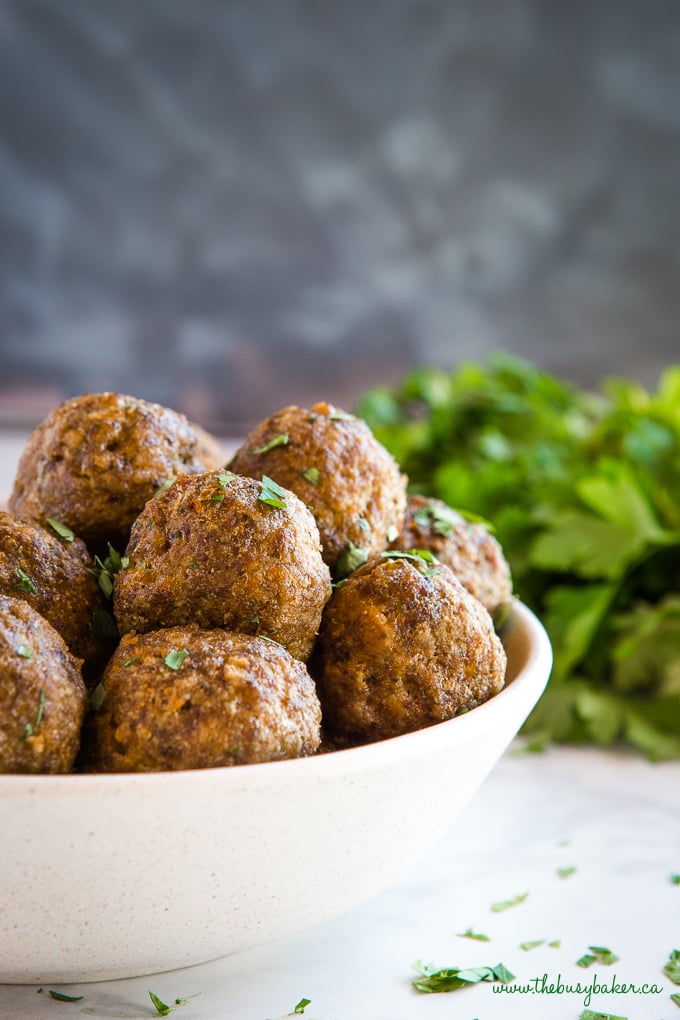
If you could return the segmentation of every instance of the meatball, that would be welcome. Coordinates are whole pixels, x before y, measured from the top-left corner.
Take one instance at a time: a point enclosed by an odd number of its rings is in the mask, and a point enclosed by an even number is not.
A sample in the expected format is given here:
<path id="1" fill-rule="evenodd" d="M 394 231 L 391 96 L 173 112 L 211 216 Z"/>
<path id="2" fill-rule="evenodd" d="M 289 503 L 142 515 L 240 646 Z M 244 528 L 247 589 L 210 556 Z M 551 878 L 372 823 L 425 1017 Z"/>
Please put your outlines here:
<path id="1" fill-rule="evenodd" d="M 49 516 L 69 526 L 92 549 L 105 550 L 107 542 L 124 549 L 133 522 L 147 501 L 160 487 L 182 474 L 200 472 L 220 465 L 212 459 L 220 454 L 216 445 L 212 451 L 202 430 L 199 435 L 183 415 L 162 406 L 115 393 L 97 393 L 78 396 L 55 408 L 31 435 L 20 459 L 9 506 L 13 512 L 42 521 Z"/>
<path id="2" fill-rule="evenodd" d="M 130 772 L 206 768 L 278 760 L 312 754 L 319 745 L 321 713 L 315 686 L 304 665 L 273 641 L 218 629 L 208 630 L 192 626 L 163 629 L 139 635 L 132 632 L 123 637 L 95 693 L 100 703 L 85 724 L 83 765 L 90 771 Z"/>
<path id="3" fill-rule="evenodd" d="M 479 601 L 469 594 L 446 565 L 433 567 L 416 556 L 396 553 L 376 558 L 354 572 L 335 593 L 326 610 L 319 639 L 320 667 L 317 684 L 324 720 L 331 734 L 361 742 L 380 740 L 437 723 L 484 702 L 504 686 L 506 654 L 495 632 L 491 618 Z"/>
<path id="4" fill-rule="evenodd" d="M 205 628 L 220 627 L 269 637 L 281 643 L 295 657 L 305 661 L 312 650 L 324 606 L 332 594 L 330 573 L 321 556 L 319 533 L 311 512 L 292 492 L 227 472 L 209 472 L 201 475 L 185 476 L 147 503 L 134 525 L 127 551 L 128 565 L 115 576 L 114 612 L 122 634 L 132 630 L 141 632 L 193 622 Z"/>
<path id="5" fill-rule="evenodd" d="M 99 636 L 92 622 L 105 610 L 105 601 L 96 579 L 93 562 L 83 542 L 75 536 L 68 541 L 48 526 L 44 528 L 36 522 L 0 511 L 0 594 L 23 599 L 42 615 L 60 634 L 73 654 L 84 661 L 85 675 L 94 675 L 105 663 L 112 650 L 111 644 Z"/>
<path id="6" fill-rule="evenodd" d="M 69 651 L 61 636 L 39 613 L 23 600 L 0 594 L 0 773 L 63 773 L 71 770 L 78 751 L 81 727 L 86 704 L 86 690 L 80 674 L 80 663 Z"/>
<path id="7" fill-rule="evenodd" d="M 499 613 L 512 597 L 512 583 L 510 569 L 499 543 L 483 524 L 469 522 L 459 513 L 439 499 L 414 495 L 409 498 L 404 527 L 389 547 L 396 550 L 423 549 L 430 551 L 438 560 L 451 568 L 465 588 L 480 601 L 492 615 Z"/>
<path id="8" fill-rule="evenodd" d="M 289 406 L 270 417 L 250 433 L 229 464 L 230 470 L 256 478 L 268 476 L 295 493 L 308 505 L 315 517 L 321 537 L 324 559 L 331 569 L 342 575 L 371 555 L 386 548 L 390 536 L 402 527 L 406 502 L 406 480 L 392 456 L 376 439 L 365 422 L 325 403 L 317 403 L 309 410 Z"/>

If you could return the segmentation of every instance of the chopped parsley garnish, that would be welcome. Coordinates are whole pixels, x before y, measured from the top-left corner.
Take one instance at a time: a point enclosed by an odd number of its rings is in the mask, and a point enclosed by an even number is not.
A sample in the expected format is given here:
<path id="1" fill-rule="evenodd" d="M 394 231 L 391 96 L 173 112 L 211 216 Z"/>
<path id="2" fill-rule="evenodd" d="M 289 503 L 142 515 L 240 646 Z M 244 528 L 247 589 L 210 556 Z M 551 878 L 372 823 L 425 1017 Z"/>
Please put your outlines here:
<path id="1" fill-rule="evenodd" d="M 429 502 L 414 512 L 413 519 L 421 528 L 430 529 L 432 533 L 441 537 L 450 537 L 457 526 L 461 524 L 461 515 L 447 506 L 437 504 L 433 502 Z"/>
<path id="2" fill-rule="evenodd" d="M 104 560 L 96 554 L 94 561 L 97 569 L 91 571 L 97 578 L 99 586 L 101 590 L 107 598 L 111 599 L 113 592 L 113 578 L 115 574 L 129 566 L 129 557 L 122 555 L 108 542 L 108 554 Z"/>
<path id="3" fill-rule="evenodd" d="M 273 438 L 265 444 L 257 448 L 252 449 L 248 452 L 255 455 L 264 454 L 277 447 L 288 445 L 290 438 L 288 433 L 281 433 Z"/>
<path id="4" fill-rule="evenodd" d="M 525 951 L 530 951 L 540 946 L 545 944 L 546 940 L 542 939 L 543 940 L 536 940 L 520 943 L 519 948 Z"/>
<path id="5" fill-rule="evenodd" d="M 73 542 L 75 538 L 74 532 L 66 525 L 50 517 L 46 517 L 46 521 L 59 536 L 68 542 Z"/>
<path id="6" fill-rule="evenodd" d="M 280 647 L 285 648 L 280 642 L 264 634 L 258 634 L 259 639 L 276 645 Z"/>
<path id="7" fill-rule="evenodd" d="M 43 720 L 46 697 L 46 691 L 41 688 L 39 692 L 38 707 L 36 717 L 34 723 L 26 722 L 25 727 L 24 738 L 27 739 L 33 736 L 40 727 Z"/>
<path id="8" fill-rule="evenodd" d="M 18 655 L 23 658 L 28 659 L 32 659 L 33 655 L 33 652 L 31 648 L 21 643 L 15 650 Z"/>
<path id="9" fill-rule="evenodd" d="M 286 500 L 288 495 L 287 491 L 266 475 L 263 475 L 261 484 L 262 486 L 258 499 L 262 502 L 273 507 L 283 509 L 287 508 L 287 504 Z"/>
<path id="10" fill-rule="evenodd" d="M 330 420 L 341 421 L 345 421 L 354 420 L 355 416 L 351 414 L 341 410 L 333 410 L 328 416 Z"/>
<path id="11" fill-rule="evenodd" d="M 232 472 L 223 472 L 216 475 L 220 490 L 217 495 L 208 498 L 206 502 L 224 502 L 226 489 L 237 476 L 237 475 Z"/>
<path id="12" fill-rule="evenodd" d="M 140 657 L 136 655 L 132 657 L 121 663 L 121 668 L 127 668 L 138 661 Z"/>
<path id="13" fill-rule="evenodd" d="M 680 885 L 680 874 L 676 873 L 674 873 L 669 876 L 669 880 L 672 884 L 676 885 Z"/>
<path id="14" fill-rule="evenodd" d="M 504 901 L 495 902 L 491 906 L 491 910 L 496 913 L 504 911 L 522 903 L 528 898 L 529 894 L 530 893 L 526 892 Z"/>
<path id="15" fill-rule="evenodd" d="M 413 965 L 413 969 L 421 976 L 412 981 L 414 988 L 420 992 L 429 993 L 438 993 L 454 991 L 467 986 L 483 981 L 508 983 L 516 977 L 501 963 L 491 967 L 460 968 L 454 967 L 436 969 L 417 960 Z"/>
<path id="16" fill-rule="evenodd" d="M 676 1005 L 680 1007 L 680 993 L 670 993 L 670 998 Z"/>
<path id="17" fill-rule="evenodd" d="M 106 610 L 102 609 L 98 609 L 93 612 L 90 629 L 97 637 L 117 640 L 120 636 L 119 630 L 116 622 L 112 615 Z"/>
<path id="18" fill-rule="evenodd" d="M 184 998 L 176 998 L 171 1006 L 160 1000 L 160 997 L 153 992 L 149 990 L 148 994 L 159 1016 L 167 1016 L 177 1008 L 177 1007 L 185 1004 L 187 1000 Z"/>
<path id="19" fill-rule="evenodd" d="M 561 867 L 557 869 L 557 874 L 561 879 L 565 879 L 569 877 L 575 873 L 577 869 L 573 866 L 566 867 Z"/>
<path id="20" fill-rule="evenodd" d="M 99 711 L 105 702 L 107 695 L 107 691 L 103 681 L 101 681 L 92 691 L 89 697 L 89 704 L 92 711 L 95 712 Z"/>
<path id="21" fill-rule="evenodd" d="M 680 950 L 675 949 L 670 952 L 668 961 L 663 968 L 663 973 L 674 983 L 680 985 Z"/>
<path id="22" fill-rule="evenodd" d="M 386 537 L 387 542 L 391 543 L 391 542 L 395 541 L 399 534 L 399 529 L 393 525 L 388 529 Z"/>
<path id="23" fill-rule="evenodd" d="M 368 521 L 364 517 L 360 517 L 357 522 L 359 526 L 362 530 L 366 532 L 370 531 L 370 526 Z"/>
<path id="24" fill-rule="evenodd" d="M 350 540 L 346 548 L 338 559 L 336 570 L 338 578 L 342 579 L 351 573 L 366 562 L 368 558 L 368 549 L 357 546 Z"/>
<path id="25" fill-rule="evenodd" d="M 54 1000 L 65 1002 L 76 1002 L 82 1000 L 84 996 L 80 995 L 72 996 L 49 988 L 48 993 Z"/>
<path id="26" fill-rule="evenodd" d="M 440 561 L 430 550 L 424 549 L 412 549 L 407 551 L 397 550 L 387 550 L 380 553 L 381 557 L 388 559 L 403 559 L 411 561 L 420 567 L 424 564 L 429 564 L 435 566 L 439 565 Z"/>
<path id="27" fill-rule="evenodd" d="M 16 590 L 26 593 L 30 593 L 35 595 L 39 594 L 38 590 L 30 576 L 20 567 L 16 567 L 16 572 L 18 579 L 14 586 Z"/>
<path id="28" fill-rule="evenodd" d="M 589 1009 L 584 1009 L 580 1015 L 579 1020 L 628 1020 L 627 1017 L 606 1013 L 593 1011 Z"/>
<path id="29" fill-rule="evenodd" d="M 169 477 L 162 482 L 156 489 L 154 493 L 154 497 L 158 495 L 170 488 L 173 483 L 174 483 L 175 479 L 174 477 Z"/>
<path id="30" fill-rule="evenodd" d="M 605 947 L 593 946 L 588 946 L 588 952 L 576 961 L 577 965 L 583 968 L 587 968 L 596 962 L 606 965 L 612 965 L 619 961 L 619 957 L 614 954 L 611 950 Z"/>
<path id="31" fill-rule="evenodd" d="M 561 940 L 553 940 L 549 942 L 548 943 L 548 947 L 551 948 L 560 948 L 561 946 Z"/>
<path id="32" fill-rule="evenodd" d="M 165 657 L 164 662 L 168 667 L 176 671 L 178 671 L 189 654 L 188 649 L 184 648 L 179 650 L 173 649 Z"/>
<path id="33" fill-rule="evenodd" d="M 307 998 L 302 998 L 295 1006 L 291 1015 L 303 1014 L 307 1005 L 311 1004 L 311 1000 Z"/>
<path id="34" fill-rule="evenodd" d="M 482 941 L 491 941 L 490 937 L 484 934 L 474 932 L 473 928 L 468 928 L 464 933 L 458 933 L 458 936 L 475 940 Z"/>
<path id="35" fill-rule="evenodd" d="M 320 473 L 318 468 L 313 465 L 302 472 L 302 476 L 311 484 L 317 486 L 319 482 L 320 478 Z"/>

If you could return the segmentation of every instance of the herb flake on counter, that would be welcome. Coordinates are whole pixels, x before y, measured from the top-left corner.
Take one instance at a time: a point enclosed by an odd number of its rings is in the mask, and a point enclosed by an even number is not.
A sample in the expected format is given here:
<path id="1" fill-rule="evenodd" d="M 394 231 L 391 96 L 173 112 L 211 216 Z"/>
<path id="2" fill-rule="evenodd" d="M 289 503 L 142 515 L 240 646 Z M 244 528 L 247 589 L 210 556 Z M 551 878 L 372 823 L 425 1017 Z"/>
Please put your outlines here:
<path id="1" fill-rule="evenodd" d="M 58 1001 L 67 1002 L 76 1002 L 82 1000 L 85 996 L 79 995 L 72 996 L 52 989 L 48 989 L 48 993 L 50 997 Z"/>
<path id="2" fill-rule="evenodd" d="M 567 867 L 561 867 L 557 869 L 557 874 L 561 879 L 565 879 L 576 873 L 577 870 L 575 866 L 569 866 Z"/>
<path id="3" fill-rule="evenodd" d="M 55 519 L 47 516 L 45 519 L 52 529 L 63 539 L 68 542 L 73 542 L 75 538 L 74 532 L 66 525 Z"/>
<path id="4" fill-rule="evenodd" d="M 37 587 L 31 577 L 19 566 L 16 569 L 16 573 L 18 580 L 14 585 L 15 589 L 21 592 L 37 595 L 39 594 Z"/>
<path id="5" fill-rule="evenodd" d="M 579 1020 L 628 1020 L 628 1018 L 614 1014 L 594 1011 L 585 1008 L 580 1015 Z"/>
<path id="6" fill-rule="evenodd" d="M 164 660 L 165 665 L 174 671 L 178 671 L 189 654 L 188 649 L 184 648 L 179 650 L 173 649 L 168 652 Z"/>
<path id="7" fill-rule="evenodd" d="M 157 995 L 152 991 L 150 989 L 148 993 L 152 1003 L 155 1008 L 158 1015 L 163 1016 L 167 1016 L 178 1007 L 185 1004 L 187 1000 L 184 998 L 176 998 L 172 1005 L 167 1004 Z"/>
<path id="8" fill-rule="evenodd" d="M 680 874 L 674 873 L 669 876 L 669 880 L 671 884 L 676 885 L 680 885 Z"/>
<path id="9" fill-rule="evenodd" d="M 597 962 L 601 964 L 609 966 L 618 962 L 620 958 L 607 947 L 595 946 L 588 946 L 588 952 L 583 954 L 581 958 L 576 961 L 576 964 L 581 967 L 586 968 Z"/>
<path id="10" fill-rule="evenodd" d="M 680 950 L 675 949 L 670 952 L 668 961 L 663 968 L 663 973 L 674 983 L 680 985 Z"/>
<path id="11" fill-rule="evenodd" d="M 458 933 L 458 937 L 468 938 L 479 941 L 483 941 L 487 942 L 491 940 L 489 936 L 481 933 L 476 933 L 473 929 L 469 927 L 466 931 L 462 933 Z"/>
<path id="12" fill-rule="evenodd" d="M 318 468 L 313 465 L 302 472 L 302 477 L 306 479 L 311 485 L 317 486 L 319 482 L 320 478 L 320 472 Z"/>
<path id="13" fill-rule="evenodd" d="M 303 1014 L 307 1005 L 311 1004 L 311 1000 L 303 997 L 295 1006 L 290 1016 Z"/>
<path id="14" fill-rule="evenodd" d="M 519 944 L 519 948 L 527 952 L 532 950 L 546 943 L 545 939 L 529 941 L 527 941 Z"/>
<path id="15" fill-rule="evenodd" d="M 33 658 L 33 652 L 31 648 L 21 643 L 15 650 L 17 655 L 21 657 L 29 660 Z"/>
<path id="16" fill-rule="evenodd" d="M 524 892 L 526 893 L 519 894 L 510 899 L 496 902 L 491 904 L 491 910 L 496 913 L 505 911 L 524 902 L 529 897 L 529 892 Z"/>
<path id="17" fill-rule="evenodd" d="M 265 504 L 275 508 L 286 509 L 287 505 L 286 499 L 288 494 L 287 490 L 278 485 L 274 480 L 264 475 L 261 481 L 262 487 L 258 499 Z"/>
<path id="18" fill-rule="evenodd" d="M 256 455 L 264 454 L 275 448 L 288 445 L 290 438 L 288 433 L 280 433 L 262 446 L 247 451 L 251 454 Z"/>
<path id="19" fill-rule="evenodd" d="M 411 966 L 420 976 L 412 981 L 413 987 L 417 990 L 424 993 L 440 993 L 453 991 L 483 981 L 508 983 L 516 977 L 501 963 L 491 967 L 486 966 L 473 968 L 435 968 L 425 964 L 421 961 L 417 961 Z"/>
<path id="20" fill-rule="evenodd" d="M 669 997 L 676 1005 L 680 1007 L 680 993 L 671 993 Z"/>

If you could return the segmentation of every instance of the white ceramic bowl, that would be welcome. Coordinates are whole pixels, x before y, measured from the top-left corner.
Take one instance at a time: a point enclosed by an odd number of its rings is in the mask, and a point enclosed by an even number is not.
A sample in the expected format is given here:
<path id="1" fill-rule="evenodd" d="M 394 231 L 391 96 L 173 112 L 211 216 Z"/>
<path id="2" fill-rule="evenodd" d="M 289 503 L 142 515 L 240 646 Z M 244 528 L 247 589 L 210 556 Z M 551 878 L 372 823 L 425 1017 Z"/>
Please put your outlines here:
<path id="1" fill-rule="evenodd" d="M 507 687 L 489 702 L 453 720 L 386 741 L 306 759 L 208 770 L 149 774 L 51 776 L 0 776 L 0 981 L 12 983 L 100 980 L 180 968 L 291 934 L 346 911 L 396 880 L 451 825 L 505 750 L 544 689 L 551 667 L 551 647 L 540 623 L 525 606 L 516 603 L 503 634 L 509 661 Z"/>

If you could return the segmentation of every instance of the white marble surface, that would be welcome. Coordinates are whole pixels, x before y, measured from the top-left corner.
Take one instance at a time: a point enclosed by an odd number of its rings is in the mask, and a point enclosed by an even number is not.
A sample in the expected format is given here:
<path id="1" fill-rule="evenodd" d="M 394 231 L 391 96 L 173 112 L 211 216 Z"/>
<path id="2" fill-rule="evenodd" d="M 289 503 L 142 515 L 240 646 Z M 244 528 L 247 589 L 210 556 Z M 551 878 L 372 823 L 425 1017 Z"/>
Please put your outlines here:
<path id="1" fill-rule="evenodd" d="M 680 886 L 671 884 L 669 875 L 680 871 L 680 763 L 656 764 L 617 753 L 561 748 L 540 756 L 508 752 L 447 836 L 397 885 L 345 916 L 295 938 L 183 971 L 115 982 L 63 987 L 63 991 L 84 996 L 75 1004 L 58 1003 L 32 986 L 0 986 L 0 1019 L 27 1020 L 65 1015 L 140 1019 L 156 1015 L 148 996 L 149 988 L 167 1002 L 188 998 L 174 1015 L 183 1020 L 275 1020 L 289 1012 L 302 997 L 312 1000 L 304 1015 L 309 1020 L 535 1020 L 577 1020 L 584 1007 L 583 994 L 496 994 L 489 983 L 452 993 L 426 996 L 411 989 L 411 964 L 416 958 L 441 966 L 507 965 L 523 985 L 547 973 L 549 982 L 590 984 L 591 980 L 657 984 L 661 994 L 594 994 L 589 1008 L 612 1012 L 629 1020 L 673 1020 L 679 1008 L 668 997 L 676 988 L 660 971 L 672 948 L 680 948 Z M 574 964 L 590 944 L 610 947 L 621 959 L 615 966 L 581 969 Z M 497 914 L 490 904 L 528 892 L 525 902 Z M 541 939 L 561 941 L 560 947 L 522 950 L 519 943 Z M 489 943 L 459 937 L 469 927 L 490 937 Z M 570 878 L 559 878 L 557 868 L 576 867 Z"/>
<path id="2" fill-rule="evenodd" d="M 593 979 L 659 986 L 661 994 L 595 994 L 589 1007 L 633 1020 L 671 1020 L 680 1013 L 668 995 L 679 990 L 660 970 L 672 949 L 680 947 L 680 885 L 670 884 L 670 873 L 680 873 L 680 763 L 653 764 L 629 755 L 585 749 L 555 748 L 541 756 L 507 753 L 458 821 L 415 869 L 394 886 L 350 914 L 295 938 L 183 971 L 124 981 L 63 987 L 62 991 L 83 996 L 77 1003 L 59 1003 L 32 986 L 0 986 L 0 1020 L 37 1020 L 49 1017 L 149 1018 L 157 1015 L 147 995 L 150 988 L 166 1002 L 188 998 L 174 1015 L 180 1020 L 272 1020 L 287 1015 L 303 996 L 311 1000 L 303 1016 L 312 1020 L 577 1020 L 585 1006 L 583 994 L 496 994 L 488 983 L 452 993 L 426 996 L 411 989 L 411 963 L 418 959 L 440 966 L 480 966 L 503 962 L 524 986 L 547 973 L 547 982 L 589 985 Z M 24 436 L 0 436 L 0 492 L 6 493 Z M 574 964 L 590 945 L 607 946 L 621 958 L 615 966 L 581 969 Z M 497 914 L 490 905 L 526 892 L 530 893 L 523 903 Z M 560 946 L 521 950 L 520 942 L 560 940 Z M 490 937 L 490 943 L 458 937 L 469 927 Z M 560 879 L 557 868 L 575 867 L 572 876 Z"/>

